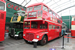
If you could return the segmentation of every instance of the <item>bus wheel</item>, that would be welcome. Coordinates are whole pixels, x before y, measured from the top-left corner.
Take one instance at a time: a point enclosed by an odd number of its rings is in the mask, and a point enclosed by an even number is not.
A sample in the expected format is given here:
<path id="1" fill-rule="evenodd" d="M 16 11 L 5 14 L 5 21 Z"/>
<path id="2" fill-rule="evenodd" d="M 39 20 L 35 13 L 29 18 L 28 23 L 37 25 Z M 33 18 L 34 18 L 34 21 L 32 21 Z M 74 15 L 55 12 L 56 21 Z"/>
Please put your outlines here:
<path id="1" fill-rule="evenodd" d="M 19 35 L 20 40 L 21 39 L 23 38 L 23 34 L 21 32 Z"/>
<path id="2" fill-rule="evenodd" d="M 40 43 L 42 46 L 46 44 L 47 42 L 47 37 L 45 35 L 40 42 Z"/>
<path id="3" fill-rule="evenodd" d="M 12 38 L 14 38 L 10 35 L 9 33 L 9 37 Z"/>

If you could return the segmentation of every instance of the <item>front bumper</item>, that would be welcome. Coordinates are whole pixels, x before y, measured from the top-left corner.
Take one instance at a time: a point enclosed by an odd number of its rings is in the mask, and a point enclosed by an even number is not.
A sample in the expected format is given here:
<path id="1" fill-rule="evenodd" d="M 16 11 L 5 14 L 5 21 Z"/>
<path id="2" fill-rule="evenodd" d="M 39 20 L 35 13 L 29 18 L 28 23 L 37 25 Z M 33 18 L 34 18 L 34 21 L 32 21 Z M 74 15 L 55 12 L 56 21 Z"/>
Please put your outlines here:
<path id="1" fill-rule="evenodd" d="M 31 41 L 27 40 L 25 41 L 32 42 L 38 42 L 38 39 L 34 39 Z"/>
<path id="2" fill-rule="evenodd" d="M 36 39 L 33 39 L 32 42 L 38 42 L 40 40 Z"/>
<path id="3" fill-rule="evenodd" d="M 20 35 L 15 35 L 15 37 L 18 37 Z"/>
<path id="4" fill-rule="evenodd" d="M 9 34 L 9 36 L 14 37 L 19 37 L 19 35 L 15 34 L 16 35 Z"/>

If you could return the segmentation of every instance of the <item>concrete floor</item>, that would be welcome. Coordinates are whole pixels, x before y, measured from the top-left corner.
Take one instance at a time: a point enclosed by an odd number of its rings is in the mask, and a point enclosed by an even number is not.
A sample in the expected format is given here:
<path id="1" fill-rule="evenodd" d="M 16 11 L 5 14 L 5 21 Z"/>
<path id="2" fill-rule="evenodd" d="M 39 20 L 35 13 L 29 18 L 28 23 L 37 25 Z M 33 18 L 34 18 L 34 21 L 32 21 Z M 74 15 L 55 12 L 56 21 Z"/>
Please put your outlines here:
<path id="1" fill-rule="evenodd" d="M 11 38 L 5 39 L 6 40 L 1 43 L 0 44 L 0 50 L 51 50 L 51 48 L 53 48 L 57 50 L 75 50 L 75 39 L 71 39 L 71 37 L 68 44 L 67 39 L 66 37 L 65 40 L 65 49 L 61 49 L 62 47 L 62 39 L 63 37 L 59 38 L 58 38 L 47 43 L 46 45 L 42 46 L 38 45 L 37 48 L 33 48 L 33 44 L 29 44 L 25 43 L 23 39 L 17 40 Z"/>

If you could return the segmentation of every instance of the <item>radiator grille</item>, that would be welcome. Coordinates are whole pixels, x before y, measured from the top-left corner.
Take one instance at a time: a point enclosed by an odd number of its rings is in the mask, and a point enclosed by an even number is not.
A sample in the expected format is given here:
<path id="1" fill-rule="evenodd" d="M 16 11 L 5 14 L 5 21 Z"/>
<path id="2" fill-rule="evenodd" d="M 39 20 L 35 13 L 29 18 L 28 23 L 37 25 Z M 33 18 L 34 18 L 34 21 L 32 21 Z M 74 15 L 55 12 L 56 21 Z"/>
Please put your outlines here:
<path id="1" fill-rule="evenodd" d="M 34 38 L 34 34 L 30 33 L 26 33 L 26 38 L 28 41 L 32 41 Z"/>
<path id="2" fill-rule="evenodd" d="M 2 13 L 1 12 L 0 19 L 4 19 L 4 14 Z"/>

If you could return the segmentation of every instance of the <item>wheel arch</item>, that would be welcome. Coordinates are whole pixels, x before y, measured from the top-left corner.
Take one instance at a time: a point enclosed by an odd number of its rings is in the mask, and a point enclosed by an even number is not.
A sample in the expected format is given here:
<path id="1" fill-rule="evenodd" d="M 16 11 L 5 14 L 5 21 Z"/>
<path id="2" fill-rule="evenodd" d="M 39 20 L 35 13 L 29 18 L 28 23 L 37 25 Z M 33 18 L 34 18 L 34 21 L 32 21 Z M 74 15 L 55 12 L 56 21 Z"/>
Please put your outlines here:
<path id="1" fill-rule="evenodd" d="M 46 34 L 44 34 L 41 40 L 42 40 L 45 35 L 47 38 L 47 42 L 48 40 L 48 35 Z"/>
<path id="2" fill-rule="evenodd" d="M 18 34 L 23 34 L 23 32 L 19 32 Z"/>

